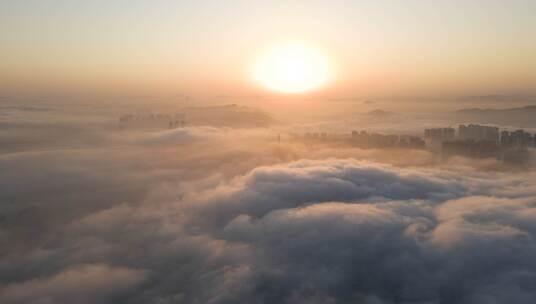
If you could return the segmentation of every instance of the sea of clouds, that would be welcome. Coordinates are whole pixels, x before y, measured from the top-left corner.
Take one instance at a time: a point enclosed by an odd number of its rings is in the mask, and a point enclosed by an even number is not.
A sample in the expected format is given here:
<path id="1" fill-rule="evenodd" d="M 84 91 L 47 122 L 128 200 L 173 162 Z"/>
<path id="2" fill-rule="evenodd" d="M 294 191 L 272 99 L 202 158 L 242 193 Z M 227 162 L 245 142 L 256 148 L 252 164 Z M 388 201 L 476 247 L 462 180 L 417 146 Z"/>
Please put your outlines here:
<path id="1" fill-rule="evenodd" d="M 0 303 L 26 304 L 211 303 L 536 303 L 536 172 L 504 169 L 494 161 L 473 161 L 457 158 L 442 164 L 429 152 L 405 150 L 369 150 L 324 146 L 309 146 L 285 141 L 277 142 L 274 134 L 266 130 L 237 130 L 202 127 L 193 127 L 161 132 L 123 132 L 99 136 L 99 144 L 62 147 L 21 149 L 0 155 Z"/>

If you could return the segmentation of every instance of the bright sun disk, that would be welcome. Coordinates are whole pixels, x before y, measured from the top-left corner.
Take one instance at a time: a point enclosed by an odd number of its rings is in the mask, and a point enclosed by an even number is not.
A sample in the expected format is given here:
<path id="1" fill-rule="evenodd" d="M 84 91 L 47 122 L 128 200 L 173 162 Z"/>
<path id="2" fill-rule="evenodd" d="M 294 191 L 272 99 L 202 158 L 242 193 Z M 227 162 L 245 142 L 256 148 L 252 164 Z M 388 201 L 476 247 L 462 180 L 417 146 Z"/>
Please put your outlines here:
<path id="1" fill-rule="evenodd" d="M 298 93 L 308 91 L 319 87 L 326 84 L 332 76 L 331 68 L 326 56 L 317 50 L 307 45 L 295 43 L 288 43 L 275 46 L 266 51 L 260 58 L 254 68 L 254 78 L 262 85 L 270 89 L 286 93 Z"/>

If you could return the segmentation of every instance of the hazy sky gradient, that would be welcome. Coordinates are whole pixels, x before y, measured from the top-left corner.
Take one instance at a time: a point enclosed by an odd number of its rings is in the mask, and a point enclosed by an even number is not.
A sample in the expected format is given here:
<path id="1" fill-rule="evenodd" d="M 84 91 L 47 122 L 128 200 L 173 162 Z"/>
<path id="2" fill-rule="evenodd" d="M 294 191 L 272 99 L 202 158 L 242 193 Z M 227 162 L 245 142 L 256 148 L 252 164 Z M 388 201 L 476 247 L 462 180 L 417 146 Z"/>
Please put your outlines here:
<path id="1" fill-rule="evenodd" d="M 303 41 L 319 48 L 330 56 L 336 66 L 337 77 L 329 86 L 311 94 L 345 96 L 514 94 L 535 94 L 536 87 L 536 1 L 505 1 L 501 0 L 461 1 L 214 1 L 62 0 L 0 0 L 0 89 L 6 94 L 48 91 L 96 91 L 135 94 L 231 94 L 235 95 L 266 94 L 266 90 L 253 83 L 249 71 L 256 57 L 265 48 L 278 41 Z"/>

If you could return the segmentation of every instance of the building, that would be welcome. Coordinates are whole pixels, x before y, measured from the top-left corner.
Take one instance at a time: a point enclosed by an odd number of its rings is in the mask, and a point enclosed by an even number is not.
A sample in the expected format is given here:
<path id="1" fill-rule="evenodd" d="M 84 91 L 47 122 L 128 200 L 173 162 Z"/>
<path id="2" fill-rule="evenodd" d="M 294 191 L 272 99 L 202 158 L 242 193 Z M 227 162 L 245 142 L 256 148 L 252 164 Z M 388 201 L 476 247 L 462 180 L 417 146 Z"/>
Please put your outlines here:
<path id="1" fill-rule="evenodd" d="M 457 141 L 445 142 L 443 144 L 441 153 L 444 158 L 452 156 L 462 156 L 472 158 L 499 158 L 501 154 L 501 148 L 498 143 L 498 142 L 490 140 L 482 140 L 478 141 L 470 140 L 455 140 Z"/>
<path id="2" fill-rule="evenodd" d="M 428 129 L 425 129 L 425 138 L 436 140 L 445 141 L 455 140 L 455 129 L 453 128 L 432 128 Z"/>
<path id="3" fill-rule="evenodd" d="M 437 152 L 441 152 L 443 142 L 455 140 L 455 128 L 431 128 L 429 129 L 425 129 L 424 135 L 426 146 L 429 150 Z"/>
<path id="4" fill-rule="evenodd" d="M 463 140 L 472 140 L 479 141 L 483 140 L 499 142 L 499 128 L 495 127 L 478 125 L 474 124 L 470 124 L 468 125 L 460 125 L 458 131 L 458 139 Z"/>
<path id="5" fill-rule="evenodd" d="M 501 132 L 501 138 L 500 142 L 503 147 L 532 147 L 536 146 L 536 137 L 529 133 L 519 128 L 518 130 L 511 132 L 505 130 Z"/>

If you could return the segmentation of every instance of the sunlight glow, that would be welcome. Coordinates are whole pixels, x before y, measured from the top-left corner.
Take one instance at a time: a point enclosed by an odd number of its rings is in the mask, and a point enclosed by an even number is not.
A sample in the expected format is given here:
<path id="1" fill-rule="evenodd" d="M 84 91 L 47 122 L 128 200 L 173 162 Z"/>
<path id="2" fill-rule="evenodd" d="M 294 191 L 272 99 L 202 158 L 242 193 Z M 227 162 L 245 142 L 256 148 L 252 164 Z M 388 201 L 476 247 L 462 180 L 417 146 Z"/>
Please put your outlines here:
<path id="1" fill-rule="evenodd" d="M 254 70 L 254 78 L 262 85 L 272 90 L 287 93 L 298 93 L 312 90 L 326 84 L 332 77 L 332 73 L 331 66 L 326 56 L 314 48 L 304 44 L 294 43 L 286 43 L 277 45 L 269 49 L 262 55 L 256 64 Z"/>

